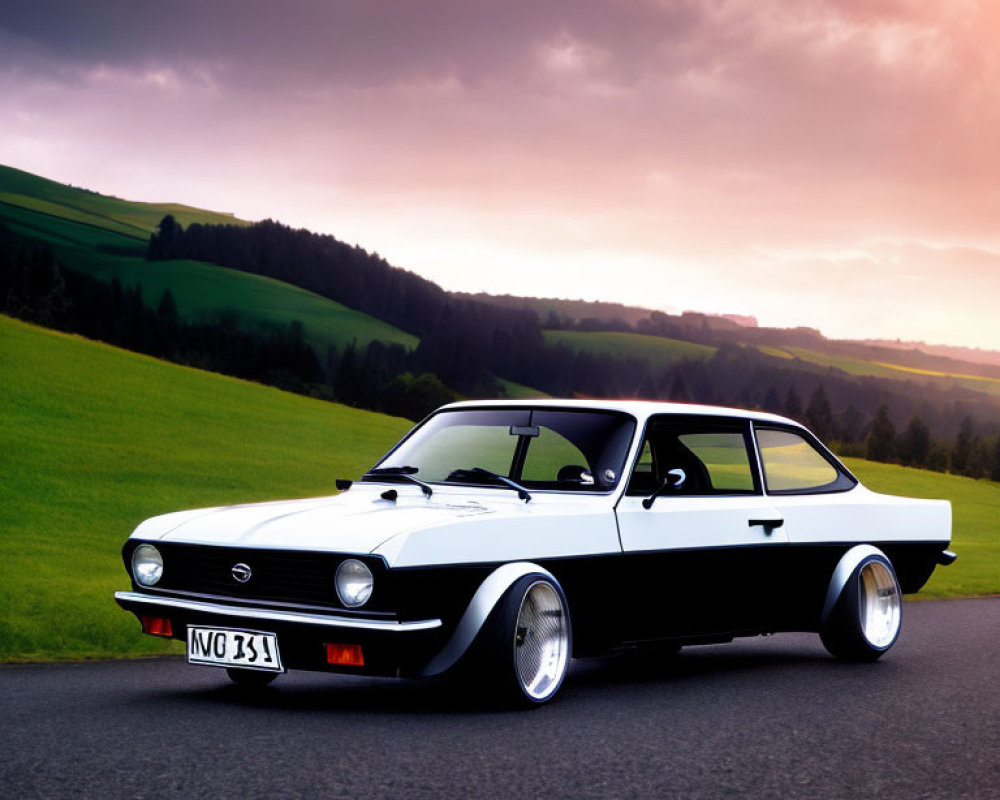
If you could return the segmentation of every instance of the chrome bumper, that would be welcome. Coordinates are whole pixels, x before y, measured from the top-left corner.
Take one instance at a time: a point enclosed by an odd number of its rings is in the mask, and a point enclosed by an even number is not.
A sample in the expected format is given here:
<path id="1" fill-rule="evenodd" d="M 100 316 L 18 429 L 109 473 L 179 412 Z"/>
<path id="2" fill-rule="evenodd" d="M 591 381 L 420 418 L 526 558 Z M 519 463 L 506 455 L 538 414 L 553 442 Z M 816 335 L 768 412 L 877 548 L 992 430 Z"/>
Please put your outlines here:
<path id="1" fill-rule="evenodd" d="M 331 615 L 242 607 L 217 603 L 147 595 L 135 592 L 115 592 L 115 600 L 124 608 L 131 610 L 128 606 L 147 606 L 151 608 L 171 608 L 187 611 L 245 619 L 264 620 L 284 623 L 303 624 L 394 633 L 405 633 L 432 630 L 442 626 L 442 620 L 436 619 L 413 621 L 371 620 Z"/>

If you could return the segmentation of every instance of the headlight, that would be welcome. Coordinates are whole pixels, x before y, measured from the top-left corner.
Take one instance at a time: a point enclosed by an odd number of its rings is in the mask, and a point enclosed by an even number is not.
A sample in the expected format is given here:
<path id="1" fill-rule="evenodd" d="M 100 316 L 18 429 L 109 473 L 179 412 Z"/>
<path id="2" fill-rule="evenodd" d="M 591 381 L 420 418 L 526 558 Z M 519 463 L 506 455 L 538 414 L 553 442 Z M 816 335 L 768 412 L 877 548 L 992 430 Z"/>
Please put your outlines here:
<path id="1" fill-rule="evenodd" d="M 142 544 L 135 549 L 132 558 L 132 572 L 136 582 L 143 586 L 153 586 L 160 580 L 163 570 L 163 562 L 161 554 L 154 546 L 147 544 Z"/>
<path id="2" fill-rule="evenodd" d="M 373 577 L 369 568 L 359 560 L 353 559 L 346 559 L 337 569 L 335 580 L 338 597 L 344 606 L 351 608 L 360 607 L 368 601 L 372 593 L 373 587 Z"/>

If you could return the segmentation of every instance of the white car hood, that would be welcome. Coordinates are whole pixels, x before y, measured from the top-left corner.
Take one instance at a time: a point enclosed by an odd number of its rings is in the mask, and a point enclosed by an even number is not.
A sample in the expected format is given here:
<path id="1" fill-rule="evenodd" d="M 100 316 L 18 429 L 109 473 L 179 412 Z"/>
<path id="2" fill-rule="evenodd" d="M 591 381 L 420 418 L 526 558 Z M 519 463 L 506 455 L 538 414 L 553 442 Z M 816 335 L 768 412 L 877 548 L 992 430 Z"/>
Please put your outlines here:
<path id="1" fill-rule="evenodd" d="M 510 498 L 498 493 L 496 500 L 490 499 L 489 505 L 468 496 L 436 491 L 432 498 L 425 498 L 419 488 L 402 484 L 390 487 L 384 484 L 365 486 L 356 484 L 350 491 L 335 496 L 200 509 L 167 514 L 146 520 L 132 533 L 132 538 L 201 544 L 356 553 L 370 553 L 395 536 L 431 527 L 437 527 L 473 517 L 496 514 L 508 507 L 523 505 L 512 492 Z M 385 500 L 380 495 L 391 487 L 397 492 L 398 500 Z"/>

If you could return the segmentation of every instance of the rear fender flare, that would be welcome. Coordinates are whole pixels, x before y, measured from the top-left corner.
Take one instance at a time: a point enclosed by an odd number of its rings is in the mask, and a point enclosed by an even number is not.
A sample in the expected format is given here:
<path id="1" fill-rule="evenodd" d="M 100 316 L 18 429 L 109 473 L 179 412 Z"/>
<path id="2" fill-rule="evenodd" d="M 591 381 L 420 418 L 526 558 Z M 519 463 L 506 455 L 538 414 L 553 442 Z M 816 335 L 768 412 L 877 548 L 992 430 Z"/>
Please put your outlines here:
<path id="1" fill-rule="evenodd" d="M 863 561 L 874 556 L 882 559 L 887 563 L 892 565 L 886 555 L 879 549 L 871 545 L 857 545 L 848 550 L 841 558 L 834 570 L 830 579 L 820 620 L 821 625 L 825 625 L 852 574 Z"/>

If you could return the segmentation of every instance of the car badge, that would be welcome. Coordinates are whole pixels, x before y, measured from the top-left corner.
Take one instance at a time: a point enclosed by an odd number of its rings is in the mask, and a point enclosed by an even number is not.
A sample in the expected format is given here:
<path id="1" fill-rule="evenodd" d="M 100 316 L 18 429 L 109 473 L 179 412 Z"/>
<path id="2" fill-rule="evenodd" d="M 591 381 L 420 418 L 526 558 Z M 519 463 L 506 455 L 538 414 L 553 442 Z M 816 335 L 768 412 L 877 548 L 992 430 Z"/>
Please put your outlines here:
<path id="1" fill-rule="evenodd" d="M 231 573 L 234 579 L 239 583 L 244 584 L 248 582 L 252 576 L 252 571 L 249 565 L 241 562 L 234 565 L 231 569 Z"/>

